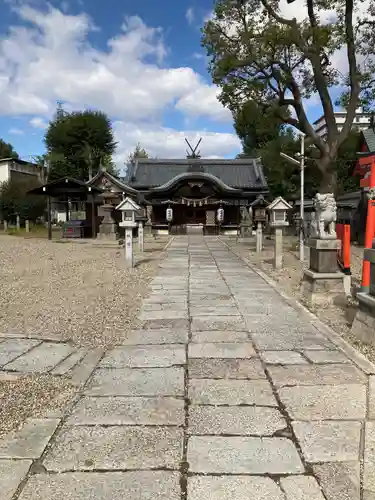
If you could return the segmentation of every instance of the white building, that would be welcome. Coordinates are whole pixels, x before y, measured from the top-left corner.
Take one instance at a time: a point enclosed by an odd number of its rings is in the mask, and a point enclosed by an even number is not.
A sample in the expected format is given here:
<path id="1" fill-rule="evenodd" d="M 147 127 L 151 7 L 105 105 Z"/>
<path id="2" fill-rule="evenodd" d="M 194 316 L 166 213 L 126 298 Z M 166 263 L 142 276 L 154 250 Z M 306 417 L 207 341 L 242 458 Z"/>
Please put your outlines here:
<path id="1" fill-rule="evenodd" d="M 42 180 L 42 169 L 39 165 L 29 162 L 15 158 L 7 158 L 3 159 L 0 159 L 0 184 L 8 181 L 15 178 L 24 178 L 32 176 L 36 177 L 40 180 Z"/>
<path id="2" fill-rule="evenodd" d="M 362 108 L 358 108 L 353 122 L 352 128 L 360 130 L 368 129 L 370 123 L 371 117 L 371 113 L 364 112 Z M 326 117 L 322 116 L 315 121 L 313 125 L 315 130 L 321 137 L 325 138 L 327 135 L 327 128 L 325 118 Z M 346 116 L 346 111 L 340 111 L 334 113 L 339 132 L 341 131 L 345 122 Z"/>

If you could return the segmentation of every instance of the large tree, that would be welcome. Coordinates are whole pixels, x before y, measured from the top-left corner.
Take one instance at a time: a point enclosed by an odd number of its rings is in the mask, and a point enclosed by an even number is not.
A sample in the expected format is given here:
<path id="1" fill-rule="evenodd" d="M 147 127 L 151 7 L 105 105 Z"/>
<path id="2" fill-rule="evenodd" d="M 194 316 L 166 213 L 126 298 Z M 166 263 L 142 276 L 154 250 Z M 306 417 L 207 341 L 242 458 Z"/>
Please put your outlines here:
<path id="1" fill-rule="evenodd" d="M 112 155 L 116 149 L 116 144 L 110 120 L 103 112 L 89 110 L 70 113 L 64 112 L 58 112 L 55 117 L 50 123 L 45 136 L 48 157 L 51 157 L 49 175 L 50 180 L 68 176 L 85 181 L 89 179 L 90 174 L 95 175 L 98 171 L 101 165 L 116 173 L 112 161 Z"/>
<path id="2" fill-rule="evenodd" d="M 44 214 L 45 206 L 45 200 L 43 196 L 33 195 L 28 194 L 29 191 L 41 185 L 41 184 L 37 178 L 33 176 L 20 177 L 21 176 L 0 184 L 0 212 L 5 220 L 12 222 L 16 222 L 16 216 L 19 215 L 23 219 L 27 219 L 34 221 Z"/>
<path id="3" fill-rule="evenodd" d="M 289 19 L 281 14 L 276 0 L 217 0 L 212 19 L 205 24 L 202 42 L 211 58 L 210 69 L 214 82 L 221 87 L 221 102 L 235 113 L 249 100 L 254 100 L 265 109 L 273 109 L 284 123 L 291 125 L 308 136 L 317 149 L 318 156 L 315 162 L 321 177 L 320 191 L 325 192 L 337 191 L 337 169 L 335 164 L 340 147 L 348 137 L 358 104 L 369 106 L 374 98 L 375 89 L 374 85 L 375 61 L 373 54 L 373 37 L 375 21 L 375 3 L 370 1 L 367 10 L 362 0 L 306 0 L 307 5 L 306 16 L 303 20 Z M 323 139 L 317 134 L 308 118 L 305 101 L 313 95 L 319 97 L 327 127 L 327 138 Z M 345 123 L 340 133 L 335 120 L 333 95 L 338 92 L 340 101 L 348 108 Z M 337 67 L 337 53 L 344 57 L 347 67 Z M 288 117 L 283 114 L 285 107 L 293 111 Z"/>
<path id="4" fill-rule="evenodd" d="M 6 143 L 3 139 L 0 139 L 0 159 L 11 158 L 18 158 L 19 156 L 18 154 L 10 143 Z"/>

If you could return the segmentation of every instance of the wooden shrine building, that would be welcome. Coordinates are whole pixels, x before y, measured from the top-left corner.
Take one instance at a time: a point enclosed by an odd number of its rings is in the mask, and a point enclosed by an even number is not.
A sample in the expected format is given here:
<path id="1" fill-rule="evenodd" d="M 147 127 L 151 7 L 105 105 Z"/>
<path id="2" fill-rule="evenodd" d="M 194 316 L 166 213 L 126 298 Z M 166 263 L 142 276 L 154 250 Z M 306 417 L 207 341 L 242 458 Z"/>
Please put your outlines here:
<path id="1" fill-rule="evenodd" d="M 139 158 L 129 165 L 127 175 L 124 181 L 130 187 L 137 190 L 148 201 L 147 212 L 148 220 L 154 231 L 159 232 L 169 231 L 174 234 L 185 234 L 191 232 L 207 234 L 216 234 L 220 225 L 220 230 L 228 233 L 237 231 L 242 219 L 243 209 L 249 207 L 259 195 L 268 195 L 268 188 L 260 159 L 246 158 L 229 160 L 223 159 L 202 159 L 198 157 L 189 157 L 185 159 L 157 159 Z M 217 215 L 219 207 L 223 209 L 223 221 L 218 221 Z M 167 221 L 167 207 L 172 209 L 172 220 Z"/>
<path id="2" fill-rule="evenodd" d="M 79 202 L 83 211 L 89 234 L 95 237 L 101 233 L 103 217 L 108 225 L 109 216 L 117 226 L 122 214 L 116 212 L 115 208 L 124 197 L 130 197 L 142 207 L 141 213 L 137 214 L 138 220 L 145 222 L 146 228 L 155 233 L 185 234 L 189 233 L 216 234 L 220 231 L 226 233 L 237 233 L 241 223 L 247 218 L 250 205 L 260 196 L 268 195 L 268 188 L 260 159 L 252 158 L 230 159 L 201 159 L 191 147 L 193 154 L 184 159 L 159 159 L 137 158 L 129 165 L 124 178 L 117 178 L 102 168 L 89 182 L 83 182 L 73 179 L 63 178 L 35 189 L 31 193 L 49 196 L 52 203 L 65 205 L 67 213 L 74 202 Z"/>

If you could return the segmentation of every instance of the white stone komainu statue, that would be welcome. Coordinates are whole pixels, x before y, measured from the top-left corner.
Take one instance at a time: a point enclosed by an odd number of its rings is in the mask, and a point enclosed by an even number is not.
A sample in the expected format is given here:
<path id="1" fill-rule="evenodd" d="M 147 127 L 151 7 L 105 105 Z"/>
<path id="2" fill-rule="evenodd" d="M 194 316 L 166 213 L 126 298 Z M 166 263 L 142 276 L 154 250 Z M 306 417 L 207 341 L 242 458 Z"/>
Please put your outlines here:
<path id="1" fill-rule="evenodd" d="M 311 235 L 313 238 L 326 239 L 336 239 L 335 225 L 337 218 L 337 206 L 333 193 L 323 194 L 317 193 L 314 199 L 314 203 L 315 213 L 312 214 L 311 225 Z"/>

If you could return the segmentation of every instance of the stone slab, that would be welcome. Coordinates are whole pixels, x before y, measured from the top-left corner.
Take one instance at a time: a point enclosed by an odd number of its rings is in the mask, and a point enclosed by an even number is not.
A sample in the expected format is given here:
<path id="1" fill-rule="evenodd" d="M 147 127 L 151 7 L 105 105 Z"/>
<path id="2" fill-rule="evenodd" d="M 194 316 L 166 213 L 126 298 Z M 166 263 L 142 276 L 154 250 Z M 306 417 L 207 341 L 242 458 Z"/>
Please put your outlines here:
<path id="1" fill-rule="evenodd" d="M 334 461 L 338 462 L 355 461 L 359 460 L 359 454 L 361 427 L 361 422 L 352 421 L 352 422 L 343 421 L 339 422 L 335 421 L 307 422 L 301 422 L 297 421 L 292 424 L 297 438 L 301 446 L 303 454 L 307 462 L 312 463 L 329 462 Z"/>
<path id="2" fill-rule="evenodd" d="M 317 477 L 323 490 L 327 500 L 360 500 L 360 466 L 359 462 L 351 462 L 347 463 L 339 462 L 332 462 L 330 463 L 318 464 L 313 466 L 313 472 Z M 367 500 L 371 500 L 370 496 Z"/>
<path id="3" fill-rule="evenodd" d="M 190 315 L 193 317 L 198 318 L 202 316 L 238 316 L 239 312 L 237 307 L 224 307 L 210 306 L 204 307 L 202 306 L 198 307 L 194 306 L 190 306 Z"/>
<path id="4" fill-rule="evenodd" d="M 260 350 L 295 350 L 299 351 L 308 350 L 317 350 L 330 349 L 335 350 L 336 348 L 334 344 L 321 335 L 313 331 L 308 332 L 292 327 L 280 325 L 277 328 L 277 325 L 273 326 L 262 323 L 259 332 L 253 330 L 258 330 L 258 328 L 255 324 L 247 323 L 248 328 L 255 343 Z"/>
<path id="5" fill-rule="evenodd" d="M 364 467 L 363 488 L 368 492 L 367 494 L 370 499 L 369 493 L 371 492 L 375 498 L 375 422 L 366 422 L 365 427 L 365 442 L 364 463 Z"/>
<path id="6" fill-rule="evenodd" d="M 277 431 L 286 428 L 287 424 L 278 409 L 274 408 L 256 407 L 223 407 L 201 406 L 190 406 L 189 411 L 189 426 L 188 433 L 198 435 L 236 435 L 271 436 Z"/>
<path id="7" fill-rule="evenodd" d="M 0 486 L 1 496 L 2 500 L 12 500 L 13 496 L 22 480 L 24 479 L 32 463 L 32 460 L 0 460 Z"/>
<path id="8" fill-rule="evenodd" d="M 182 399 L 166 398 L 156 398 L 122 397 L 84 397 L 75 407 L 67 421 L 71 425 L 168 425 L 183 426 L 185 417 L 184 402 Z"/>
<path id="9" fill-rule="evenodd" d="M 310 476 L 288 476 L 290 477 L 285 477 L 280 480 L 282 488 L 286 494 L 286 500 L 326 500 L 319 485 L 317 481 L 314 477 Z"/>
<path id="10" fill-rule="evenodd" d="M 188 329 L 189 325 L 189 320 L 181 318 L 172 318 L 168 319 L 154 319 L 143 321 L 141 323 L 141 329 L 160 329 L 164 328 L 171 329 Z"/>
<path id="11" fill-rule="evenodd" d="M 191 326 L 192 331 L 223 330 L 243 331 L 247 331 L 246 326 L 241 316 L 200 316 L 192 319 Z"/>
<path id="12" fill-rule="evenodd" d="M 48 471 L 62 472 L 75 470 L 79 471 L 98 470 L 127 470 L 161 468 L 178 469 L 182 456 L 183 430 L 167 427 L 102 427 L 68 426 L 57 436 L 55 444 L 48 452 L 43 462 Z"/>
<path id="13" fill-rule="evenodd" d="M 48 443 L 55 431 L 60 421 L 59 419 L 28 419 L 20 430 L 13 431 L 0 440 L 0 459 L 32 459 L 39 458 L 42 454 Z"/>
<path id="14" fill-rule="evenodd" d="M 187 319 L 188 316 L 187 311 L 168 310 L 156 311 L 155 310 L 151 311 L 142 311 L 139 316 L 139 321 L 159 320 L 174 319 L 178 318 Z"/>
<path id="15" fill-rule="evenodd" d="M 86 392 L 89 395 L 112 396 L 184 396 L 184 370 L 181 368 L 172 368 L 132 369 L 127 368 L 121 369 L 98 369 L 94 374 Z"/>
<path id="16" fill-rule="evenodd" d="M 302 353 L 313 363 L 319 364 L 338 363 L 350 363 L 350 361 L 346 355 L 342 351 L 336 350 L 307 350 Z"/>
<path id="17" fill-rule="evenodd" d="M 110 368 L 123 368 L 128 367 L 133 368 L 137 367 L 141 368 L 164 367 L 168 367 L 176 365 L 182 365 L 186 363 L 186 355 L 185 346 L 181 344 L 146 346 L 135 346 L 117 347 L 108 352 L 103 359 L 100 366 Z"/>
<path id="18" fill-rule="evenodd" d="M 189 359 L 196 358 L 208 358 L 231 359 L 229 358 L 247 359 L 256 356 L 256 353 L 251 343 L 226 343 L 222 342 L 220 343 L 193 343 L 189 345 L 189 354 L 188 352 Z"/>
<path id="19" fill-rule="evenodd" d="M 194 476 L 188 478 L 188 499 L 193 500 L 285 500 L 284 495 L 276 483 L 271 478 L 252 476 L 253 477 L 239 476 Z"/>
<path id="20" fill-rule="evenodd" d="M 44 342 L 27 353 L 26 353 L 7 365 L 6 369 L 16 371 L 37 373 L 38 372 L 46 372 L 52 369 L 75 350 L 69 345 L 58 343 L 52 343 Z"/>
<path id="21" fill-rule="evenodd" d="M 63 375 L 65 374 L 74 368 L 83 358 L 86 354 L 87 353 L 87 349 L 78 349 L 77 351 L 72 353 L 69 357 L 65 359 L 55 367 L 52 371 L 52 375 Z"/>
<path id="22" fill-rule="evenodd" d="M 366 412 L 366 387 L 363 385 L 350 384 L 352 385 L 331 385 L 284 387 L 278 391 L 281 400 L 292 419 L 305 421 L 314 420 L 334 419 L 341 420 L 360 420 L 365 418 Z"/>
<path id="23" fill-rule="evenodd" d="M 220 331 L 211 330 L 207 331 L 194 332 L 192 335 L 192 341 L 195 343 L 218 343 L 225 342 L 223 343 L 244 342 L 249 342 L 249 337 L 247 333 L 243 331 L 235 332 L 237 331 Z"/>
<path id="24" fill-rule="evenodd" d="M 276 438 L 204 436 L 191 436 L 188 442 L 187 460 L 190 465 L 190 472 L 208 474 L 212 473 L 220 474 L 296 474 L 305 472 L 296 449 L 291 440 L 283 438 Z"/>
<path id="25" fill-rule="evenodd" d="M 85 473 L 79 472 L 60 474 L 39 475 L 33 476 L 29 479 L 18 500 L 137 500 L 180 500 L 179 473 L 166 471 L 127 471 L 129 472 Z"/>
<path id="26" fill-rule="evenodd" d="M 80 363 L 73 368 L 71 375 L 71 383 L 79 387 L 84 386 L 88 380 L 102 357 L 104 353 L 104 348 L 94 348 L 88 351 L 88 352 Z"/>
<path id="27" fill-rule="evenodd" d="M 261 353 L 261 357 L 266 364 L 284 365 L 301 364 L 308 364 L 308 362 L 299 352 L 291 351 L 264 351 Z"/>
<path id="28" fill-rule="evenodd" d="M 0 347 L 0 366 L 3 366 L 10 362 L 22 354 L 26 352 L 40 344 L 40 340 L 26 339 L 15 339 L 12 338 L 8 339 L 4 339 Z"/>
<path id="29" fill-rule="evenodd" d="M 362 372 L 352 365 L 338 364 L 331 364 L 329 365 L 307 365 L 269 366 L 269 372 L 274 384 L 278 387 L 298 385 L 329 385 L 352 384 L 366 383 L 366 377 Z"/>
<path id="30" fill-rule="evenodd" d="M 197 379 L 203 378 L 214 379 L 265 379 L 266 377 L 262 366 L 259 359 L 253 358 L 245 360 L 239 359 L 223 359 L 205 358 L 197 359 L 199 358 L 189 360 L 189 377 Z"/>
<path id="31" fill-rule="evenodd" d="M 198 379 L 192 379 L 189 383 L 189 396 L 193 404 L 204 405 L 241 405 L 245 404 L 250 405 L 277 406 L 269 381 L 263 380 L 252 381 L 248 380 L 220 380 Z"/>
<path id="32" fill-rule="evenodd" d="M 122 340 L 122 345 L 152 345 L 175 344 L 182 344 L 188 342 L 188 330 L 176 330 L 162 329 L 158 330 L 154 329 L 152 330 L 133 330 L 128 333 L 126 338 Z"/>

